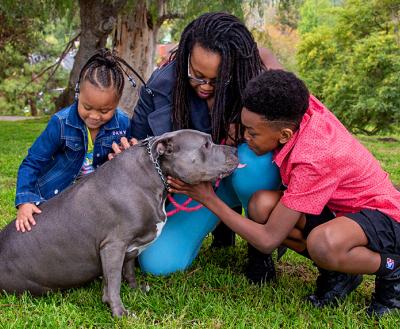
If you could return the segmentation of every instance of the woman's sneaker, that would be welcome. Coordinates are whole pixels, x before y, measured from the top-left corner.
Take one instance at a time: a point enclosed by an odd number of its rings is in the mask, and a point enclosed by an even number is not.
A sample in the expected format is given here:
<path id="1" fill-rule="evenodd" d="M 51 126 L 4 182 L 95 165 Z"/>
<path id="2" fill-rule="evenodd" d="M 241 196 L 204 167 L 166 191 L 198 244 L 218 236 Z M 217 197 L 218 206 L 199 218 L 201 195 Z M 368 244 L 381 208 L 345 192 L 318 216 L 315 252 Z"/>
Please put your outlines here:
<path id="1" fill-rule="evenodd" d="M 211 244 L 211 248 L 223 248 L 233 246 L 235 245 L 235 233 L 227 226 L 222 222 L 220 222 L 216 227 L 212 233 L 213 237 L 213 240 Z"/>
<path id="2" fill-rule="evenodd" d="M 315 293 L 306 298 L 316 307 L 323 307 L 327 305 L 336 305 L 339 301 L 344 299 L 348 295 L 359 286 L 362 281 L 362 275 L 354 275 L 332 271 L 325 270 L 318 267 L 320 273 L 317 279 L 316 284 L 316 289 Z"/>
<path id="3" fill-rule="evenodd" d="M 382 277 L 376 277 L 375 282 L 375 292 L 372 299 L 371 303 L 367 310 L 367 313 L 372 316 L 374 315 L 379 317 L 385 314 L 390 313 L 394 311 L 400 311 L 400 267 L 389 275 Z"/>

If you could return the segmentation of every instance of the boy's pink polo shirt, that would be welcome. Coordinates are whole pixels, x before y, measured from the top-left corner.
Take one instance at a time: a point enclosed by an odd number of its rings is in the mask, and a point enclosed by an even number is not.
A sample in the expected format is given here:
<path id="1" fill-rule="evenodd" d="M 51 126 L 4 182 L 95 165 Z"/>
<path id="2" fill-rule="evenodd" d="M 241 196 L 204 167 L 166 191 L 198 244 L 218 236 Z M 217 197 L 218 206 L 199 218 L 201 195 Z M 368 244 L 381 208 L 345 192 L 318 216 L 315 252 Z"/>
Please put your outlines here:
<path id="1" fill-rule="evenodd" d="M 288 187 L 280 201 L 288 208 L 304 213 L 318 215 L 326 205 L 338 215 L 358 212 L 363 209 L 377 209 L 400 223 L 400 192 L 395 189 L 387 174 L 381 167 L 379 163 L 367 149 L 353 137 L 334 115 L 321 103 L 314 97 L 310 95 L 310 105 L 303 118 L 299 129 L 283 148 L 275 153 L 274 160 L 279 167 L 283 183 Z"/>

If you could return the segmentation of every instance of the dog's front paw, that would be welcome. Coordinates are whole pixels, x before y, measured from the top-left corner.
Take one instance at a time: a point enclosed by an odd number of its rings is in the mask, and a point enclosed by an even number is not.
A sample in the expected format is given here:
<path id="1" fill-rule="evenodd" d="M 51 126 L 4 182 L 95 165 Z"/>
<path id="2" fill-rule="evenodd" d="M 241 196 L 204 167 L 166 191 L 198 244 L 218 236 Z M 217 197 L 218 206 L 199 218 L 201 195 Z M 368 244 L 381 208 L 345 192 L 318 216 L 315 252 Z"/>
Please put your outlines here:
<path id="1" fill-rule="evenodd" d="M 112 308 L 112 313 L 113 317 L 121 318 L 121 317 L 125 316 L 134 317 L 132 318 L 137 318 L 136 314 L 135 313 L 130 311 L 126 309 L 122 306 L 118 306 L 120 307 L 116 307 Z"/>
<path id="2" fill-rule="evenodd" d="M 146 293 L 150 291 L 150 285 L 146 283 L 142 284 L 141 283 L 140 288 L 143 293 Z"/>

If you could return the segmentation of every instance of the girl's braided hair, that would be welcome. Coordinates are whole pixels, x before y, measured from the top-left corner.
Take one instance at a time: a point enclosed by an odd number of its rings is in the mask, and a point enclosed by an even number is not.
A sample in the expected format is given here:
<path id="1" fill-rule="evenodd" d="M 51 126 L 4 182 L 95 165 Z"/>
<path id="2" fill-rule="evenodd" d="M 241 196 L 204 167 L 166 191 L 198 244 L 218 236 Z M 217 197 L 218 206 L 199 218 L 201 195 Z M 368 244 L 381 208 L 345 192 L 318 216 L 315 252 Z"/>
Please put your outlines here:
<path id="1" fill-rule="evenodd" d="M 221 62 L 215 87 L 215 99 L 213 107 L 210 112 L 211 120 L 212 137 L 215 142 L 219 142 L 226 137 L 231 123 L 236 123 L 236 136 L 231 136 L 237 143 L 239 134 L 240 114 L 242 106 L 243 92 L 248 81 L 266 69 L 260 57 L 257 45 L 248 29 L 237 17 L 226 13 L 218 12 L 204 14 L 193 21 L 184 29 L 178 48 L 172 56 L 176 62 L 176 71 L 177 77 L 173 95 L 173 123 L 174 129 L 180 129 L 189 128 L 189 110 L 190 106 L 189 97 L 190 86 L 188 82 L 187 71 L 189 55 L 196 44 L 212 52 L 220 54 Z"/>
<path id="2" fill-rule="evenodd" d="M 146 84 L 141 76 L 123 59 L 118 56 L 112 51 L 106 48 L 101 48 L 92 56 L 88 60 L 81 69 L 75 90 L 77 95 L 79 92 L 79 85 L 84 81 L 88 81 L 96 87 L 107 88 L 114 87 L 117 97 L 121 98 L 124 87 L 124 73 L 134 88 L 136 87 L 136 83 L 126 70 L 126 67 L 135 74 L 144 85 L 147 91 L 150 92 Z"/>

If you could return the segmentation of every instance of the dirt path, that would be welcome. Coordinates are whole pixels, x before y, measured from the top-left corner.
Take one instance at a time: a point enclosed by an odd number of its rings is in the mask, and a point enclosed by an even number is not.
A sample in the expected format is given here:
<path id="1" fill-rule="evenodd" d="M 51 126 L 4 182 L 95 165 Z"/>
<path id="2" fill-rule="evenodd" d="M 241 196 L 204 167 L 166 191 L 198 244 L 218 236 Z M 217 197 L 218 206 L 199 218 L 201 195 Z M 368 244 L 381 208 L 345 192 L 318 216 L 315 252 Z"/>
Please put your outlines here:
<path id="1" fill-rule="evenodd" d="M 0 121 L 18 121 L 23 120 L 36 119 L 39 117 L 34 117 L 18 116 L 0 116 Z"/>

